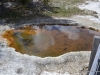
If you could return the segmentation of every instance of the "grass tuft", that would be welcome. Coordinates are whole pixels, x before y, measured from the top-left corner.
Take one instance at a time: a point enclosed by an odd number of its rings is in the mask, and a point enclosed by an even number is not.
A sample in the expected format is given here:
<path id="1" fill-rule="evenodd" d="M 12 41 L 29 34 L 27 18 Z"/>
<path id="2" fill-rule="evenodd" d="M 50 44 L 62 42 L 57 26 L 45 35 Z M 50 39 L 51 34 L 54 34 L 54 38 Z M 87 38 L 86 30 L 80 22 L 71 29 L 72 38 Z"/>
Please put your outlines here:
<path id="1" fill-rule="evenodd" d="M 46 15 L 52 16 L 63 17 L 69 17 L 73 15 L 75 15 L 82 14 L 80 15 L 85 14 L 84 10 L 81 10 L 77 7 L 72 7 L 67 9 L 65 8 L 61 8 L 57 9 L 59 8 L 53 8 L 55 9 L 53 10 L 57 12 L 52 12 L 48 13 L 47 11 Z"/>

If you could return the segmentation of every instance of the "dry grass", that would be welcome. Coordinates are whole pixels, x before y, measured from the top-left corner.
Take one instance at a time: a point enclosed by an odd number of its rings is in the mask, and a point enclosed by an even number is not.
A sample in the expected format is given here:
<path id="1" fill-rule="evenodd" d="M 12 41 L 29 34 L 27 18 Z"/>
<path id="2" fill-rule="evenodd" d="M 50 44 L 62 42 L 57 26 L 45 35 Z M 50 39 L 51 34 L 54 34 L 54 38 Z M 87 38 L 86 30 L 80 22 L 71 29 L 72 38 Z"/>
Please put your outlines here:
<path id="1" fill-rule="evenodd" d="M 85 10 L 80 10 L 80 9 L 76 7 L 72 7 L 67 9 L 65 8 L 58 8 L 60 9 L 54 8 L 54 12 L 55 10 L 56 12 L 47 13 L 49 12 L 45 13 L 45 14 L 49 16 L 53 16 L 57 17 L 55 16 L 60 17 L 69 17 L 73 15 L 77 15 L 82 14 L 80 15 L 87 14 L 83 11 Z"/>
<path id="2" fill-rule="evenodd" d="M 51 5 L 52 3 L 56 5 L 60 5 L 60 7 L 68 5 L 70 6 L 71 5 L 75 5 L 85 2 L 85 0 L 51 0 L 50 3 L 51 1 Z"/>
<path id="3" fill-rule="evenodd" d="M 57 17 L 55 16 L 60 17 L 69 17 L 73 15 L 85 15 L 83 14 L 87 15 L 90 14 L 84 11 L 85 10 L 81 10 L 77 7 L 80 3 L 81 4 L 85 2 L 85 0 L 51 0 L 50 3 L 53 7 L 57 7 L 58 8 L 54 8 L 52 12 L 46 12 L 45 14 L 49 16 L 53 16 Z M 54 11 L 55 11 L 55 12 L 54 13 Z"/>

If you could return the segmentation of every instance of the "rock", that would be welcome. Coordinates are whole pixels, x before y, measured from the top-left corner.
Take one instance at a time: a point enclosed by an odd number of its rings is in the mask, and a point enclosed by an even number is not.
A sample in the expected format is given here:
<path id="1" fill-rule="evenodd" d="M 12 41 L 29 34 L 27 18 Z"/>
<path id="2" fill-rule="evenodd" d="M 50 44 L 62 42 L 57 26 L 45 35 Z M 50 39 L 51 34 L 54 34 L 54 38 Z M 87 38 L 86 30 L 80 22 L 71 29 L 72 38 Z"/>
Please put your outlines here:
<path id="1" fill-rule="evenodd" d="M 93 14 L 99 14 L 95 11 L 93 11 Z"/>
<path id="2" fill-rule="evenodd" d="M 16 73 L 21 74 L 23 73 L 23 69 L 22 68 L 18 68 L 20 69 L 17 69 Z"/>

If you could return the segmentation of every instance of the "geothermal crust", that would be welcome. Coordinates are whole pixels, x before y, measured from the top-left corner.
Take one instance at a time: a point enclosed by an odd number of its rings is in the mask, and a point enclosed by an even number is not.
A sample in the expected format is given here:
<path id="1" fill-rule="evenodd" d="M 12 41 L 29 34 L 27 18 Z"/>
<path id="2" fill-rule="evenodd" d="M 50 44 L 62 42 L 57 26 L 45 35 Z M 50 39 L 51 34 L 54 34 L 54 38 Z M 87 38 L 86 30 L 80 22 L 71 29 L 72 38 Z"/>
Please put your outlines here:
<path id="1" fill-rule="evenodd" d="M 78 6 L 79 8 L 83 10 L 87 10 L 96 11 L 98 17 L 94 17 L 90 15 L 76 15 L 69 17 L 71 18 L 61 17 L 63 18 L 56 17 L 55 19 L 55 17 L 47 19 L 47 18 L 42 19 L 37 19 L 25 22 L 23 22 L 15 24 L 4 24 L 0 23 L 0 75 L 86 75 L 88 71 L 88 68 L 90 56 L 90 51 L 71 52 L 70 52 L 57 57 L 47 57 L 43 58 L 35 56 L 30 56 L 26 54 L 21 54 L 18 52 L 16 52 L 14 48 L 8 47 L 7 42 L 7 40 L 3 38 L 2 37 L 1 35 L 7 30 L 17 28 L 23 26 L 29 25 L 50 24 L 57 24 L 72 25 L 76 25 L 76 26 L 89 28 L 91 29 L 100 31 L 100 11 L 99 4 L 100 6 L 100 2 L 99 0 L 95 2 L 93 1 L 87 1 L 81 5 Z"/>

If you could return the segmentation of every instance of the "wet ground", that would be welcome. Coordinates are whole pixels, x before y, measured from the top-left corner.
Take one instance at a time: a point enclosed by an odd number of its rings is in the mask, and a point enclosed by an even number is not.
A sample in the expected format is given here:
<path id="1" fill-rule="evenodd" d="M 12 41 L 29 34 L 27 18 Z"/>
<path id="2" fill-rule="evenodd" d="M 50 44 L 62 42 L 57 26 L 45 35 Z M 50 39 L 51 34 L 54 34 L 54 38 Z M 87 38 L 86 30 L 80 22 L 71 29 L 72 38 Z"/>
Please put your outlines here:
<path id="1" fill-rule="evenodd" d="M 54 25 L 45 25 L 43 26 L 35 26 L 23 27 L 13 30 L 6 31 L 3 35 L 3 37 L 7 38 L 9 42 L 8 43 L 10 47 L 14 47 L 15 48 L 17 52 L 19 52 L 23 54 L 34 55 L 42 57 L 53 56 L 58 56 L 68 52 L 77 51 L 88 51 L 92 49 L 92 47 L 93 39 L 94 35 L 100 35 L 100 32 L 94 31 L 89 29 L 81 28 L 74 26 L 70 26 Z"/>

